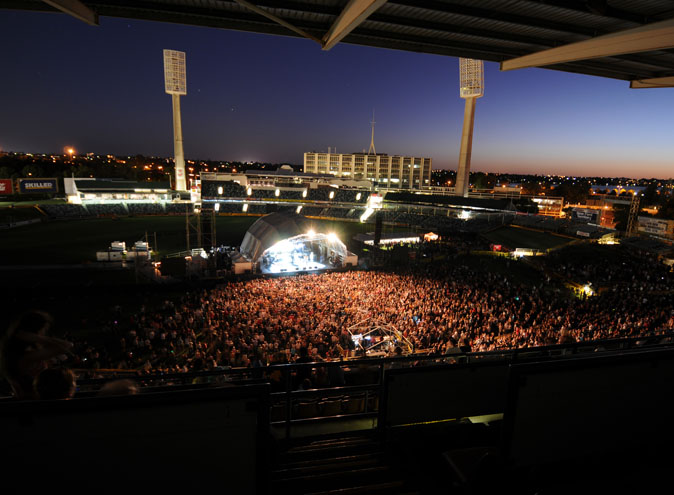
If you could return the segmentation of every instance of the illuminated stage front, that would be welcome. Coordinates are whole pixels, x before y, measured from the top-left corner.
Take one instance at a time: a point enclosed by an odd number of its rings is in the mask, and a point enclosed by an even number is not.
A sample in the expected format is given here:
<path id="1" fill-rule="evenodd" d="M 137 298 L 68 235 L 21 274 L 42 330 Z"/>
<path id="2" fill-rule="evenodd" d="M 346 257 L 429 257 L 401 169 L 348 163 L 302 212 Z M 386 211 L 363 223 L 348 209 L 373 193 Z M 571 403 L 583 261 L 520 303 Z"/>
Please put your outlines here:
<path id="1" fill-rule="evenodd" d="M 342 267 L 349 253 L 344 245 L 335 234 L 324 234 L 311 231 L 306 234 L 301 234 L 282 240 L 265 250 L 259 261 L 260 271 L 264 273 L 286 273 L 312 271 Z"/>

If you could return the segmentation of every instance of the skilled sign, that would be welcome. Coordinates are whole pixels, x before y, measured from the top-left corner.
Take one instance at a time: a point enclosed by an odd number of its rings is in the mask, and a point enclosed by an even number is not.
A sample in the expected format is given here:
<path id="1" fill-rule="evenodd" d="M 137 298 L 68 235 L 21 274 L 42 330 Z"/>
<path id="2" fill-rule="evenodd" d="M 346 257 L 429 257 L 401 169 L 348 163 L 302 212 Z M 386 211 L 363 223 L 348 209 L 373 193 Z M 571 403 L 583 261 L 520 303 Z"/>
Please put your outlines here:
<path id="1" fill-rule="evenodd" d="M 13 192 L 12 180 L 10 179 L 0 179 L 0 194 L 12 194 Z"/>
<path id="2" fill-rule="evenodd" d="M 24 178 L 19 180 L 19 193 L 54 193 L 58 192 L 58 183 L 56 178 L 42 178 L 30 179 Z"/>

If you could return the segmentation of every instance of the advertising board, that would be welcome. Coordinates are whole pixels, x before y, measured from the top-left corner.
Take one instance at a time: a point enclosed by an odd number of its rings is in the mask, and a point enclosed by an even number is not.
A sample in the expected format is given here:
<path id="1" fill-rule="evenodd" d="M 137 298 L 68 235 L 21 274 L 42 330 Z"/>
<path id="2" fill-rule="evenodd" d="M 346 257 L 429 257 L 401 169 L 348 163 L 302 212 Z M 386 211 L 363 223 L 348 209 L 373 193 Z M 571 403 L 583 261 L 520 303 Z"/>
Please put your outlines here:
<path id="1" fill-rule="evenodd" d="M 58 182 L 56 178 L 23 178 L 19 180 L 19 192 L 23 194 L 26 193 L 54 193 L 58 192 Z"/>
<path id="2" fill-rule="evenodd" d="M 0 179 L 0 194 L 12 194 L 13 192 L 12 180 L 10 179 Z"/>

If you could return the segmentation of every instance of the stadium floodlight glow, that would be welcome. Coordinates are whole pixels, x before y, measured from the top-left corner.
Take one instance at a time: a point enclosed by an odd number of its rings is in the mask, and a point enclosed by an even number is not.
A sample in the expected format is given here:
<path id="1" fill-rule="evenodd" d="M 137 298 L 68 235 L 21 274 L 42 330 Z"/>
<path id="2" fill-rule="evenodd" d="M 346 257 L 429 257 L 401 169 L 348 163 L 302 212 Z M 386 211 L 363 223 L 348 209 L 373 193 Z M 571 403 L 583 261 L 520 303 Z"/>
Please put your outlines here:
<path id="1" fill-rule="evenodd" d="M 313 238 L 316 234 L 314 230 L 312 229 L 310 229 L 307 233 L 307 234 L 309 238 Z"/>
<path id="2" fill-rule="evenodd" d="M 375 210 L 372 208 L 367 208 L 364 213 L 360 216 L 360 222 L 363 223 L 370 217 Z"/>
<path id="3" fill-rule="evenodd" d="M 305 190 L 307 189 L 303 190 L 302 195 L 303 198 L 306 198 L 307 196 L 307 190 Z"/>
<path id="4" fill-rule="evenodd" d="M 296 212 L 298 215 L 301 211 L 303 207 L 304 206 L 301 205 L 297 206 L 296 211 Z"/>
<path id="5" fill-rule="evenodd" d="M 328 234 L 328 240 L 331 240 L 329 241 L 334 242 L 338 240 L 338 239 L 337 235 L 333 232 L 332 232 Z"/>
<path id="6" fill-rule="evenodd" d="M 278 197 L 280 196 L 280 190 L 277 188 L 275 191 L 275 196 Z"/>
<path id="7" fill-rule="evenodd" d="M 362 197 L 360 192 L 358 193 L 357 193 L 356 197 L 356 201 L 359 201 L 361 198 Z"/>
<path id="8" fill-rule="evenodd" d="M 249 197 L 252 193 L 252 189 L 249 187 L 247 190 L 247 194 Z"/>
<path id="9" fill-rule="evenodd" d="M 329 199 L 333 199 L 335 195 L 335 192 L 333 191 L 331 191 L 329 195 Z"/>
<path id="10" fill-rule="evenodd" d="M 220 205 L 219 203 L 215 203 L 214 208 L 214 209 L 217 213 L 220 209 Z"/>
<path id="11" fill-rule="evenodd" d="M 459 216 L 460 219 L 466 220 L 470 219 L 472 216 L 471 212 L 467 210 L 462 210 Z"/>
<path id="12" fill-rule="evenodd" d="M 242 207 L 242 211 L 244 212 L 247 212 L 248 210 L 248 203 L 244 203 Z"/>
<path id="13" fill-rule="evenodd" d="M 175 175 L 175 189 L 179 191 L 187 191 L 187 186 L 186 181 L 180 106 L 180 95 L 186 95 L 186 75 L 185 52 L 163 49 L 164 61 L 165 93 L 172 95 L 173 115 Z"/>
<path id="14" fill-rule="evenodd" d="M 221 186 L 219 186 L 217 192 L 218 190 L 218 195 L 222 195 L 223 193 L 223 187 Z"/>
<path id="15" fill-rule="evenodd" d="M 470 167 L 474 121 L 475 105 L 475 100 L 484 95 L 484 85 L 483 62 L 479 60 L 460 58 L 460 96 L 465 99 L 464 119 L 462 133 L 459 161 L 454 195 L 468 197 Z"/>

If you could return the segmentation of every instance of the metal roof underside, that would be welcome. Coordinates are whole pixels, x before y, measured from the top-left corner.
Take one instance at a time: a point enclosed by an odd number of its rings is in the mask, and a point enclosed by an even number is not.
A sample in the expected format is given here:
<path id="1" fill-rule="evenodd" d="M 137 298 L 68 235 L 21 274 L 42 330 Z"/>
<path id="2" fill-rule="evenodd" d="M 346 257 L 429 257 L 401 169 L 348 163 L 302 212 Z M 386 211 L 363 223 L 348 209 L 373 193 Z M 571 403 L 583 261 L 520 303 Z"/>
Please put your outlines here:
<path id="1" fill-rule="evenodd" d="M 674 2 L 661 0 L 388 0 L 355 25 L 340 41 L 345 43 L 498 62 L 674 18 Z M 351 3 L 347 0 L 273 0 L 240 2 L 233 0 L 128 0 L 91 1 L 81 0 L 82 4 L 99 16 L 130 18 L 289 36 L 302 36 L 260 13 L 259 9 L 305 33 L 314 40 L 325 39 L 334 23 Z M 632 81 L 674 76 L 674 49 L 657 50 L 548 65 L 544 68 Z M 28 10 L 55 11 L 47 3 L 37 0 L 11 0 L 2 2 L 1 7 Z"/>

